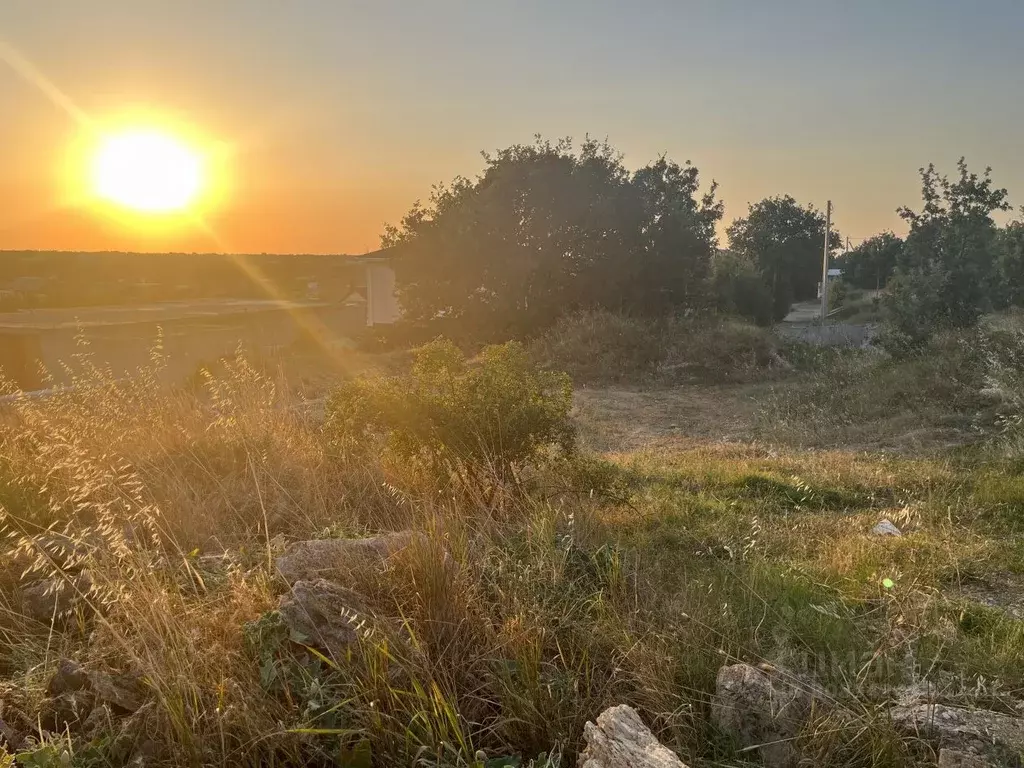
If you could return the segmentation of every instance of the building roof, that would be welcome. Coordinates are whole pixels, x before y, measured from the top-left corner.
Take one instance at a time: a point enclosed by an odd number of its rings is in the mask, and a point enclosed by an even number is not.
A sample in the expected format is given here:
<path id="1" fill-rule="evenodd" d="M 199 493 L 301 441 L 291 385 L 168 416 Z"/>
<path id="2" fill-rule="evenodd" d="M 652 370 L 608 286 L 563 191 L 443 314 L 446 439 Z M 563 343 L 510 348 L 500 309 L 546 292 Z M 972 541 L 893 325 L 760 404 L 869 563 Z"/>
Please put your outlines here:
<path id="1" fill-rule="evenodd" d="M 349 256 L 347 258 L 357 263 L 375 263 L 386 262 L 395 256 L 396 245 L 390 247 L 381 249 L 361 255 Z"/>

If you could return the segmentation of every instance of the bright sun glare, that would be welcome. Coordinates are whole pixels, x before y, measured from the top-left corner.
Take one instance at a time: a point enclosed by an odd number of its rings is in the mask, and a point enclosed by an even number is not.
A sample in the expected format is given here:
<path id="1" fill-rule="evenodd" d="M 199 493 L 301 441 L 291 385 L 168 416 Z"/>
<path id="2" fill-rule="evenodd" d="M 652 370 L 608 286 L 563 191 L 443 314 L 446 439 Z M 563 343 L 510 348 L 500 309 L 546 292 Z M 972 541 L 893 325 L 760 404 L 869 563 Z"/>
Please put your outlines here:
<path id="1" fill-rule="evenodd" d="M 203 163 L 200 154 L 171 135 L 151 130 L 134 130 L 104 137 L 92 160 L 92 184 L 95 194 L 103 199 L 140 212 L 159 213 L 181 211 L 195 201 L 203 187 Z"/>

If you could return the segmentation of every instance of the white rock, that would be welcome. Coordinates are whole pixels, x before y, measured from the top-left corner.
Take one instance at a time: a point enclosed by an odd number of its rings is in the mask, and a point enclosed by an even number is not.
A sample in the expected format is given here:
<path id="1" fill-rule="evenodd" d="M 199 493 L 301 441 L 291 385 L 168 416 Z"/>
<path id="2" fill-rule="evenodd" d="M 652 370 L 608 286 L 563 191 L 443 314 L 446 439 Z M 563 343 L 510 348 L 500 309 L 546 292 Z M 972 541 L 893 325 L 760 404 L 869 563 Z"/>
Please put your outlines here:
<path id="1" fill-rule="evenodd" d="M 889 520 L 884 518 L 871 529 L 871 534 L 882 536 L 902 536 L 902 531 Z"/>
<path id="2" fill-rule="evenodd" d="M 596 724 L 587 721 L 584 731 L 586 746 L 579 758 L 578 768 L 688 768 L 671 750 L 659 742 L 643 722 L 635 710 L 624 704 L 607 709 L 598 716 Z"/>

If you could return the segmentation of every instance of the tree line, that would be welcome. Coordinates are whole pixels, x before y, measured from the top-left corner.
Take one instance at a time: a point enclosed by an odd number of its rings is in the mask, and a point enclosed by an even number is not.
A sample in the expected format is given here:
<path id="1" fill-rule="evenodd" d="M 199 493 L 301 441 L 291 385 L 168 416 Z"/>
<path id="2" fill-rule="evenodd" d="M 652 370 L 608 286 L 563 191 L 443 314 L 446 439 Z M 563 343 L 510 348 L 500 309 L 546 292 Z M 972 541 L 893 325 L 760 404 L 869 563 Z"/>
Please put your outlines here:
<path id="1" fill-rule="evenodd" d="M 646 317 L 717 310 L 741 314 L 765 325 L 786 316 L 793 301 L 816 296 L 825 227 L 825 215 L 786 196 L 762 200 L 729 227 L 731 250 L 719 250 L 716 229 L 725 212 L 714 181 L 702 189 L 698 169 L 688 162 L 680 164 L 664 156 L 637 170 L 626 169 L 620 153 L 607 143 L 587 138 L 577 149 L 569 138 L 553 142 L 537 137 L 532 145 L 517 144 L 493 154 L 484 153 L 485 170 L 473 180 L 462 177 L 434 188 L 426 204 L 418 201 L 398 224 L 387 227 L 381 243 L 393 249 L 398 289 L 406 324 L 434 332 L 492 340 L 529 336 L 543 331 L 568 311 L 601 309 Z M 839 233 L 832 233 L 832 245 L 839 247 Z"/>
<path id="2" fill-rule="evenodd" d="M 474 179 L 461 177 L 435 187 L 426 203 L 417 201 L 397 225 L 387 225 L 381 244 L 392 249 L 405 324 L 431 332 L 488 341 L 541 334 L 566 312 L 597 309 L 647 316 L 717 311 L 739 314 L 765 325 L 783 318 L 794 302 L 817 297 L 826 222 L 823 212 L 783 194 L 757 202 L 727 227 L 729 249 L 720 249 L 716 229 L 725 212 L 714 181 L 702 188 L 698 168 L 663 157 L 630 171 L 610 143 L 587 138 L 578 148 L 568 137 L 554 142 L 537 137 L 533 144 L 517 144 L 484 157 L 484 170 Z M 907 347 L 919 344 L 938 328 L 971 324 L 982 312 L 1024 302 L 1024 222 L 998 228 L 992 214 L 1008 209 L 1006 190 L 993 187 L 989 168 L 978 176 L 962 160 L 952 181 L 930 166 L 922 170 L 922 208 L 898 210 L 911 229 L 905 240 L 887 231 L 867 240 L 835 260 L 847 282 L 859 288 L 886 289 L 892 337 Z M 829 249 L 838 253 L 843 237 L 833 229 Z"/>

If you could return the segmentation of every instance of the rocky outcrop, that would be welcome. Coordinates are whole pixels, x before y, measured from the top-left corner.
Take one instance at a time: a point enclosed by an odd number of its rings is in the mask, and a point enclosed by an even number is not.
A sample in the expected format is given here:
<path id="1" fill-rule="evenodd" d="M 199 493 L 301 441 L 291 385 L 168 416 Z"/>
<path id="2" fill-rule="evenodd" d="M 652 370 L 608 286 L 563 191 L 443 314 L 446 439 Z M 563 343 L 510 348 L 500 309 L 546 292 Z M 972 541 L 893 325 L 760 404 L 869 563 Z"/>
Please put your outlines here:
<path id="1" fill-rule="evenodd" d="M 579 758 L 579 768 L 686 768 L 685 764 L 670 750 L 659 742 L 643 722 L 635 710 L 624 704 L 606 710 L 599 715 L 595 723 L 587 722 L 584 731 L 586 745 Z"/>
<path id="2" fill-rule="evenodd" d="M 767 665 L 760 668 L 741 663 L 722 667 L 717 674 L 715 695 L 712 704 L 712 718 L 717 728 L 740 748 L 758 752 L 765 767 L 774 768 L 788 768 L 798 765 L 800 757 L 794 741 L 816 710 L 822 706 L 827 698 L 816 687 L 778 669 Z"/>
<path id="3" fill-rule="evenodd" d="M 302 581 L 312 582 L 322 578 L 345 583 L 347 576 L 360 569 L 379 567 L 393 557 L 411 547 L 428 545 L 427 537 L 422 533 L 409 530 L 372 537 L 357 539 L 322 539 L 293 542 L 276 560 L 277 571 L 290 585 Z"/>
<path id="4" fill-rule="evenodd" d="M 1015 765 L 1024 751 L 1024 719 L 987 710 L 972 710 L 931 703 L 895 706 L 890 713 L 893 724 L 906 736 L 922 739 L 931 743 L 945 754 L 946 765 L 951 766 Z"/>
<path id="5" fill-rule="evenodd" d="M 368 615 L 362 598 L 356 592 L 324 579 L 313 581 L 297 581 L 291 590 L 280 598 L 278 611 L 294 642 L 317 648 L 336 658 L 342 658 L 346 650 L 358 641 L 358 632 L 365 626 Z"/>

